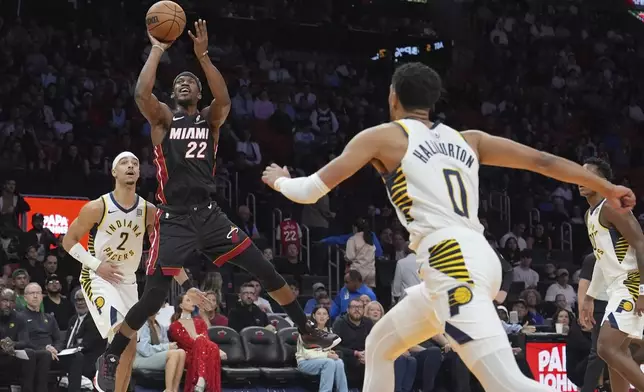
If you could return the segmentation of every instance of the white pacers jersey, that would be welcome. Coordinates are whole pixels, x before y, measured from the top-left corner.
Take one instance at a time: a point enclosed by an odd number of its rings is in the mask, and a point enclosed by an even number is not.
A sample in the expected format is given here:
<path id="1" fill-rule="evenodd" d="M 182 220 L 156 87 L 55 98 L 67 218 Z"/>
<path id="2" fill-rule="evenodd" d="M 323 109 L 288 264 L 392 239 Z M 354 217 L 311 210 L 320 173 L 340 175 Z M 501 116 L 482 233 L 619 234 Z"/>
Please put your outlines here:
<path id="1" fill-rule="evenodd" d="M 142 257 L 143 241 L 146 229 L 147 202 L 137 195 L 135 204 L 131 208 L 126 209 L 119 205 L 114 198 L 112 192 L 101 196 L 104 206 L 104 212 L 101 220 L 90 233 L 88 248 L 90 254 L 102 261 L 114 263 L 119 266 L 124 277 L 123 284 L 137 283 L 135 273 L 139 266 Z"/>
<path id="2" fill-rule="evenodd" d="M 625 238 L 614 228 L 607 228 L 602 225 L 600 221 L 600 217 L 601 211 L 607 201 L 604 199 L 594 209 L 589 210 L 586 218 L 589 238 L 595 254 L 597 264 L 601 269 L 605 282 L 608 286 L 617 279 L 630 272 L 638 271 L 638 268 L 634 248 L 630 247 Z M 636 292 L 639 287 L 634 287 Z"/>
<path id="3" fill-rule="evenodd" d="M 397 170 L 384 178 L 388 194 L 400 221 L 410 234 L 410 249 L 415 250 L 421 240 L 426 236 L 438 230 L 446 228 L 467 228 L 482 233 L 483 228 L 478 219 L 479 195 L 479 164 L 477 155 L 457 130 L 436 122 L 431 129 L 419 120 L 403 119 L 395 122 L 404 130 L 408 137 L 408 148 Z"/>

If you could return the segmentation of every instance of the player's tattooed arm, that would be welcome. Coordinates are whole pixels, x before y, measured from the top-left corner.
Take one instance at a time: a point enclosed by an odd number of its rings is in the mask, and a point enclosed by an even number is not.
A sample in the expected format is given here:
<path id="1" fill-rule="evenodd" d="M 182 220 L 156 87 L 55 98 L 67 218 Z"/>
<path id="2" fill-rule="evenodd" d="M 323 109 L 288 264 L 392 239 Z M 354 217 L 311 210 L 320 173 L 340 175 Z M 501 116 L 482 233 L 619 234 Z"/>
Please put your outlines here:
<path id="1" fill-rule="evenodd" d="M 564 182 L 582 185 L 595 191 L 604 196 L 611 205 L 623 212 L 628 211 L 635 206 L 635 196 L 631 190 L 625 187 L 615 185 L 589 171 L 584 169 L 581 165 L 561 157 L 542 151 L 537 150 L 505 138 L 494 136 L 478 130 L 469 130 L 461 133 L 468 144 L 475 150 L 481 163 L 486 165 L 528 170 Z"/>
<path id="2" fill-rule="evenodd" d="M 138 78 L 136 83 L 134 96 L 137 106 L 143 115 L 150 123 L 153 127 L 156 125 L 165 125 L 170 124 L 172 118 L 172 114 L 169 108 L 166 104 L 160 102 L 153 93 L 158 65 L 165 50 L 169 45 L 161 43 L 148 34 L 152 45 L 150 52 Z"/>
<path id="3" fill-rule="evenodd" d="M 225 121 L 229 113 L 231 106 L 231 101 L 225 80 L 219 70 L 212 63 L 208 54 L 208 38 L 207 25 L 205 20 L 199 19 L 194 25 L 194 33 L 189 30 L 189 34 L 194 44 L 194 52 L 204 72 L 209 87 L 213 96 L 213 99 L 208 110 L 208 122 L 217 130 Z"/>
<path id="4" fill-rule="evenodd" d="M 629 246 L 635 250 L 635 254 L 640 277 L 644 277 L 644 234 L 638 221 L 632 213 L 625 214 L 621 214 L 616 211 L 610 206 L 604 206 L 601 211 L 600 222 L 607 222 L 606 227 L 614 227 L 624 238 L 627 242 Z M 635 311 L 640 315 L 644 314 L 644 285 L 640 280 L 639 293 L 639 297 L 637 301 Z"/>

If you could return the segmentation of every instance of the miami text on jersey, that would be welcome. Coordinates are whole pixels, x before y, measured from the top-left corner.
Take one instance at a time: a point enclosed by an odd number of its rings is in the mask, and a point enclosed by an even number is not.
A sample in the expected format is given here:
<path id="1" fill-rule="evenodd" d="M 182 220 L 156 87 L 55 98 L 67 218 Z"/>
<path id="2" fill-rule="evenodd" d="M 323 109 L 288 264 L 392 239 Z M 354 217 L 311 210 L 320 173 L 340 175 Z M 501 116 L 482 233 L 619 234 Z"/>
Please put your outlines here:
<path id="1" fill-rule="evenodd" d="M 210 134 L 210 130 L 207 128 L 197 128 L 193 127 L 183 128 L 176 128 L 172 127 L 170 131 L 170 139 L 186 140 L 189 139 L 198 139 L 207 140 Z"/>

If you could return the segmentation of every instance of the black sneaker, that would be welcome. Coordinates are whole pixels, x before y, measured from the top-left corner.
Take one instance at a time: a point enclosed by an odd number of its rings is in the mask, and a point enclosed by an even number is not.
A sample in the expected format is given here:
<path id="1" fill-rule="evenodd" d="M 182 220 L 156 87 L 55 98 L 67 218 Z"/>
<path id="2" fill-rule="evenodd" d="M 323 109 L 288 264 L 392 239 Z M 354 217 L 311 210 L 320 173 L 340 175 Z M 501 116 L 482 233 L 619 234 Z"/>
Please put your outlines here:
<path id="1" fill-rule="evenodd" d="M 119 357 L 111 354 L 103 354 L 97 359 L 96 366 L 97 371 L 93 383 L 95 388 L 100 392 L 114 392 L 116 372 L 119 361 Z"/>
<path id="2" fill-rule="evenodd" d="M 305 333 L 301 334 L 302 340 L 306 348 L 310 349 L 315 348 L 320 348 L 325 350 L 329 350 L 338 345 L 341 341 L 341 339 L 338 335 L 321 330 L 317 328 L 313 322 L 309 320 L 307 323 Z"/>

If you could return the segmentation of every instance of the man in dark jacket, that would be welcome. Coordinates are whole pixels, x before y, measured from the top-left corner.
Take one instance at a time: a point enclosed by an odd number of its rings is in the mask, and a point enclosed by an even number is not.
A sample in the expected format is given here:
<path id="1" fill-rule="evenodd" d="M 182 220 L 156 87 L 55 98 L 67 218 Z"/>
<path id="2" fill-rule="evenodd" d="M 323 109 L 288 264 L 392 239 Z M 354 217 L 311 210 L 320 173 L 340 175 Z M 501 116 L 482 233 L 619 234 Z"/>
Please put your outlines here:
<path id="1" fill-rule="evenodd" d="M 28 335 L 23 318 L 18 315 L 14 309 L 15 305 L 15 293 L 9 289 L 5 289 L 0 292 L 0 370 L 0 379 L 11 381 L 16 379 L 15 375 L 19 375 L 22 392 L 47 391 L 47 377 L 52 357 L 46 352 L 37 353 L 27 347 Z M 16 357 L 16 350 L 24 350 L 29 359 L 23 360 Z"/>
<path id="2" fill-rule="evenodd" d="M 250 283 L 245 283 L 240 287 L 239 300 L 229 312 L 228 319 L 228 326 L 239 332 L 246 327 L 253 326 L 266 327 L 270 325 L 267 315 L 256 305 L 254 304 L 255 290 L 254 286 Z"/>
<path id="3" fill-rule="evenodd" d="M 357 298 L 351 300 L 348 307 L 348 312 L 342 316 L 336 319 L 333 325 L 333 331 L 343 340 L 335 349 L 342 354 L 342 358 L 347 369 L 346 373 L 351 382 L 364 379 L 365 363 L 365 346 L 367 337 L 373 327 L 373 322 L 364 316 L 364 304 Z"/>

